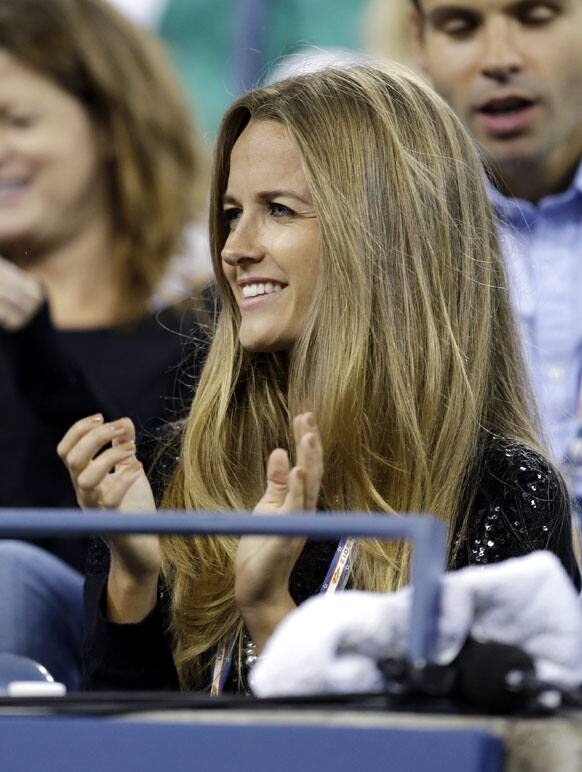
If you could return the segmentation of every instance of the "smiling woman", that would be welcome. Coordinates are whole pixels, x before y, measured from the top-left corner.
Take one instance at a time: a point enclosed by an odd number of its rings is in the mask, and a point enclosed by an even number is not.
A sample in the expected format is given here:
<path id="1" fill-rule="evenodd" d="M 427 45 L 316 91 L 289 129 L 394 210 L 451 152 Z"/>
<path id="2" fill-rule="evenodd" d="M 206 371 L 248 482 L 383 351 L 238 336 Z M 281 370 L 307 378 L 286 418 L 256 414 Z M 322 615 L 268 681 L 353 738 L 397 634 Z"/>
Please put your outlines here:
<path id="1" fill-rule="evenodd" d="M 224 216 L 229 225 L 229 232 L 221 254 L 225 274 L 241 312 L 240 341 L 245 349 L 257 351 L 279 351 L 291 348 L 304 328 L 306 316 L 313 300 L 319 269 L 320 235 L 319 226 L 303 170 L 299 149 L 279 121 L 258 121 L 249 124 L 235 143 L 232 153 L 227 191 L 224 197 Z"/>
<path id="2" fill-rule="evenodd" d="M 106 223 L 108 219 L 107 157 L 111 155 L 111 148 L 106 147 L 105 135 L 95 130 L 89 113 L 77 98 L 15 56 L 6 48 L 0 48 L 0 100 L 3 135 L 1 148 L 2 158 L 0 185 L 0 251 L 12 264 L 25 266 L 31 276 L 47 281 L 51 294 L 58 295 L 58 284 L 52 279 L 49 259 L 37 260 L 36 254 L 56 250 L 75 236 L 90 242 L 105 241 Z M 116 285 L 113 259 L 102 260 L 100 278 L 94 283 L 95 301 L 99 300 L 103 314 L 112 315 L 113 292 Z M 58 317 L 65 314 L 64 302 L 55 299 L 53 312 Z M 91 306 L 86 307 L 86 313 L 91 313 Z"/>
<path id="3" fill-rule="evenodd" d="M 405 72 L 361 66 L 292 78 L 243 96 L 226 113 L 218 135 L 211 189 L 211 245 L 222 310 L 184 432 L 179 463 L 164 496 L 163 507 L 197 510 L 245 510 L 282 515 L 295 511 L 430 512 L 447 524 L 449 568 L 496 561 L 544 547 L 557 553 L 575 583 L 579 584 L 567 497 L 561 479 L 540 450 L 528 411 L 527 389 L 507 297 L 506 283 L 477 153 L 453 112 L 425 85 Z M 259 652 L 281 620 L 311 594 L 336 588 L 334 567 L 347 556 L 349 570 L 341 574 L 349 587 L 387 592 L 408 582 L 408 546 L 367 541 L 324 544 L 274 538 L 166 538 L 159 542 L 111 541 L 111 569 L 89 584 L 87 686 L 129 688 L 244 688 L 245 654 L 253 643 Z M 117 426 L 84 419 L 69 429 L 58 449 L 70 471 L 81 505 L 149 509 L 152 501 L 144 474 L 128 475 L 110 451 L 98 455 Z"/>

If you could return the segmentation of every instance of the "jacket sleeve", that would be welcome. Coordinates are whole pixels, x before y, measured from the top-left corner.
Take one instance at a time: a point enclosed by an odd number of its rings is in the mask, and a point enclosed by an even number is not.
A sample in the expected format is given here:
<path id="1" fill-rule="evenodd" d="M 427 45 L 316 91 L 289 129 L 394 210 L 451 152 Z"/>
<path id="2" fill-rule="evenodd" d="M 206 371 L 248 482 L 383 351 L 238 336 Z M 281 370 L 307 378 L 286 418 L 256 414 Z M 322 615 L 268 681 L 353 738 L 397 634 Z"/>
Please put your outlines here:
<path id="1" fill-rule="evenodd" d="M 143 621 L 135 624 L 115 624 L 107 620 L 104 611 L 107 578 L 107 574 L 89 574 L 85 584 L 85 627 L 83 653 L 82 689 L 89 691 L 140 691 L 179 690 L 179 682 L 172 658 L 170 634 L 165 630 L 164 615 L 164 593 L 160 592 L 157 605 Z"/>
<path id="2" fill-rule="evenodd" d="M 557 470 L 540 454 L 520 444 L 498 441 L 497 446 L 487 454 L 479 488 L 464 532 L 457 541 L 454 569 L 471 564 L 482 565 L 524 555 L 537 550 L 550 550 L 558 557 L 577 588 L 580 589 L 580 574 L 574 548 L 574 535 L 572 509 L 565 483 Z"/>

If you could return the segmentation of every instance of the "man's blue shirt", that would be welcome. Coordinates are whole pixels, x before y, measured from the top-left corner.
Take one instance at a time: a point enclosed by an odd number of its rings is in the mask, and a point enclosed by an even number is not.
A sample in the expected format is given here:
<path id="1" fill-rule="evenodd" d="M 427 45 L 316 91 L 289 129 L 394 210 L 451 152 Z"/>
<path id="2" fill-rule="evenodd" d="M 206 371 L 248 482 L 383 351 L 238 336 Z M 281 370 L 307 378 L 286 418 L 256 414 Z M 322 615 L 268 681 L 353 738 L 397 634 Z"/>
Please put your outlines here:
<path id="1" fill-rule="evenodd" d="M 489 194 L 499 221 L 501 247 L 506 261 L 514 309 L 522 330 L 526 357 L 530 367 L 533 386 L 550 449 L 558 462 L 563 460 L 576 432 L 576 416 L 582 372 L 582 161 L 571 184 L 565 192 L 543 198 L 535 205 L 525 200 L 507 198 L 489 184 Z"/>

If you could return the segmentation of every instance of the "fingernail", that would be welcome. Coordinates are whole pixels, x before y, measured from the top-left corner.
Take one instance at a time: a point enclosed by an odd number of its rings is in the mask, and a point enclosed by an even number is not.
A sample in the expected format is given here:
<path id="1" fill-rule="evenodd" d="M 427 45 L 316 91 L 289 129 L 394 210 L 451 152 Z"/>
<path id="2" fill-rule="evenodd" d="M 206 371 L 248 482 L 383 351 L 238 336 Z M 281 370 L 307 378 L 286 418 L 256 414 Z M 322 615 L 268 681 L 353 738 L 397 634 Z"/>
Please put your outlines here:
<path id="1" fill-rule="evenodd" d="M 314 448 L 316 444 L 315 440 L 315 436 L 312 434 L 310 435 L 308 435 L 308 443 L 311 448 Z"/>
<path id="2" fill-rule="evenodd" d="M 131 440 L 120 445 L 119 448 L 125 450 L 135 450 L 135 441 Z"/>
<path id="3" fill-rule="evenodd" d="M 312 413 L 309 413 L 307 417 L 307 422 L 310 427 L 315 427 L 316 425 L 315 419 Z"/>
<path id="4" fill-rule="evenodd" d="M 103 422 L 104 418 L 102 414 L 98 413 L 91 416 L 90 416 L 89 420 L 94 423 L 99 423 Z"/>

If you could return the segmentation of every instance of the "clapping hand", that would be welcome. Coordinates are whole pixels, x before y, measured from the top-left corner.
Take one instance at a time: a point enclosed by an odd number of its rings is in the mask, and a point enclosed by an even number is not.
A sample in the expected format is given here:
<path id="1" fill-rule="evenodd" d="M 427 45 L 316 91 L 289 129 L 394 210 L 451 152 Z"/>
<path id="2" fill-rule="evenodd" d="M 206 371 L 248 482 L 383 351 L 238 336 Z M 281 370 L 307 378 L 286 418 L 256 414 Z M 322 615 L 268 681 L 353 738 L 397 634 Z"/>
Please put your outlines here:
<path id="1" fill-rule="evenodd" d="M 278 623 L 294 606 L 289 593 L 289 578 L 305 543 L 305 539 L 268 536 L 262 537 L 241 537 L 235 561 L 235 597 L 249 631 L 259 650 Z M 256 515 L 283 515 L 295 512 L 315 511 L 317 505 L 323 472 L 323 452 L 317 427 L 312 413 L 306 413 L 295 417 L 293 425 L 297 465 L 291 469 L 287 453 L 280 448 L 273 451 L 268 459 L 266 491 L 254 510 Z"/>
<path id="2" fill-rule="evenodd" d="M 80 505 L 82 509 L 96 508 L 151 512 L 156 508 L 151 488 L 142 465 L 136 458 L 135 429 L 130 419 L 125 418 L 112 422 L 105 422 L 100 414 L 77 421 L 66 433 L 56 449 L 68 470 Z M 157 584 L 161 561 L 159 537 L 149 535 L 118 535 L 107 540 L 111 555 L 111 567 L 108 584 L 109 617 L 113 622 L 139 622 L 155 604 Z"/>

